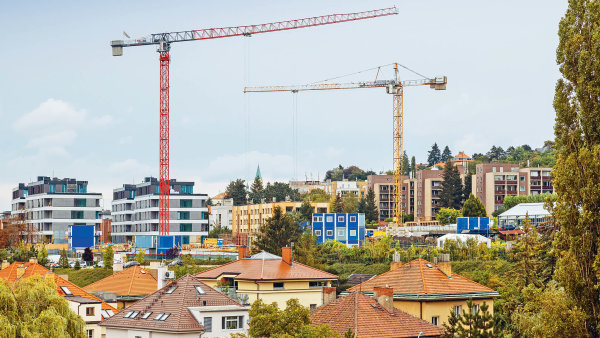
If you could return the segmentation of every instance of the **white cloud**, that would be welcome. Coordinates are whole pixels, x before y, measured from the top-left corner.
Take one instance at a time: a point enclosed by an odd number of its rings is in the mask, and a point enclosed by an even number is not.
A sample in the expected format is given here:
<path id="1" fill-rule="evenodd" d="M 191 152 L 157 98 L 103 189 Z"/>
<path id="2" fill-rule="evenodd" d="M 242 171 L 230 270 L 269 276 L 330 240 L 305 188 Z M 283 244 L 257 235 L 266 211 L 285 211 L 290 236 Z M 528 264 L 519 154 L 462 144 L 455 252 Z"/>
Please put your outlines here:
<path id="1" fill-rule="evenodd" d="M 77 110 L 70 104 L 61 100 L 58 100 L 50 98 L 32 111 L 20 117 L 14 124 L 15 129 L 22 131 L 26 130 L 28 128 L 42 126 L 42 127 L 64 129 L 80 125 L 85 121 L 87 113 L 85 110 Z"/>
<path id="2" fill-rule="evenodd" d="M 127 159 L 123 161 L 112 163 L 108 168 L 108 171 L 112 173 L 131 176 L 140 177 L 150 176 L 151 174 L 157 172 L 152 167 L 142 163 L 135 159 Z"/>
<path id="3" fill-rule="evenodd" d="M 66 130 L 60 132 L 49 134 L 44 135 L 30 139 L 28 143 L 27 142 L 27 147 L 36 148 L 62 147 L 72 144 L 75 139 L 77 135 L 74 131 L 70 130 Z"/>

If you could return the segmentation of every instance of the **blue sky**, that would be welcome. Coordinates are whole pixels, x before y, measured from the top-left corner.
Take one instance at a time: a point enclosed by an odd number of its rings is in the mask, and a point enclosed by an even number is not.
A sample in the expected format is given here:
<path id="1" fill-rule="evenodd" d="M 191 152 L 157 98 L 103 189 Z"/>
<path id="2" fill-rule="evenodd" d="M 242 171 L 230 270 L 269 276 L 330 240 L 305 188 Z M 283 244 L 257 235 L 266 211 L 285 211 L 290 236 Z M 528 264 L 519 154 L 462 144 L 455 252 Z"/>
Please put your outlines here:
<path id="1" fill-rule="evenodd" d="M 229 179 L 252 177 L 258 163 L 266 180 L 289 180 L 294 175 L 292 130 L 293 99 L 291 94 L 242 94 L 243 84 L 255 85 L 308 83 L 394 62 L 398 62 L 429 76 L 448 75 L 448 90 L 444 92 L 415 87 L 405 89 L 405 149 L 423 162 L 433 142 L 449 146 L 453 152 L 485 152 L 493 145 L 538 145 L 553 137 L 554 114 L 552 104 L 555 83 L 559 76 L 555 61 L 558 23 L 566 8 L 567 1 L 451 1 L 435 0 L 406 1 L 257 1 L 199 2 L 118 1 L 86 2 L 0 2 L 0 26 L 5 33 L 0 61 L 3 67 L 0 85 L 0 109 L 2 156 L 0 167 L 0 209 L 9 209 L 11 190 L 19 182 L 30 182 L 40 175 L 88 179 L 90 191 L 102 192 L 108 207 L 112 189 L 158 173 L 158 55 L 153 47 L 126 48 L 122 57 L 111 57 L 110 40 L 121 39 L 123 30 L 134 38 L 158 32 L 241 25 L 398 6 L 400 15 L 328 26 L 234 38 L 174 44 L 171 53 L 171 177 L 197 182 L 196 191 L 214 194 L 223 191 Z M 341 163 L 379 171 L 391 168 L 392 136 L 392 98 L 381 89 L 304 93 L 298 94 L 298 178 L 323 176 L 326 170 Z M 356 75 L 348 80 L 373 80 L 373 72 Z M 401 73 L 404 79 L 416 78 L 408 73 Z"/>

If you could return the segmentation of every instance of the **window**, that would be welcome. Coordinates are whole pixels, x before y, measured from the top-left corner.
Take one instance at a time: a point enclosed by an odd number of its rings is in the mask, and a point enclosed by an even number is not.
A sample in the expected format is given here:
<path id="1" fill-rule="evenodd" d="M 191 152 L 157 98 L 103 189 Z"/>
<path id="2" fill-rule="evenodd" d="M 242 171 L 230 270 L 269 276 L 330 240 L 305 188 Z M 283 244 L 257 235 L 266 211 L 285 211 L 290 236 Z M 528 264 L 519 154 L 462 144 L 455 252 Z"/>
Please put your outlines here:
<path id="1" fill-rule="evenodd" d="M 243 320 L 244 316 L 225 316 L 227 317 L 222 317 L 222 328 L 225 330 L 234 330 L 238 329 L 243 328 Z"/>
<path id="2" fill-rule="evenodd" d="M 174 286 L 170 288 L 166 293 L 167 294 L 172 294 L 177 288 L 177 286 Z"/>
<path id="3" fill-rule="evenodd" d="M 284 287 L 284 283 L 282 282 L 274 282 L 273 285 L 273 289 L 283 289 Z"/>
<path id="4" fill-rule="evenodd" d="M 338 232 L 338 237 L 343 237 L 345 234 L 344 229 L 339 229 Z"/>
<path id="5" fill-rule="evenodd" d="M 520 191 L 523 192 L 526 190 L 526 187 L 522 185 L 521 187 L 520 185 Z"/>
<path id="6" fill-rule="evenodd" d="M 356 216 L 350 216 L 350 222 L 356 222 Z"/>
<path id="7" fill-rule="evenodd" d="M 86 330 L 87 337 L 89 338 L 93 338 L 94 334 L 94 330 L 93 329 L 90 329 Z"/>
<path id="8" fill-rule="evenodd" d="M 333 230 L 327 230 L 326 233 L 327 236 L 333 236 Z"/>
<path id="9" fill-rule="evenodd" d="M 472 314 L 477 314 L 479 310 L 479 306 L 480 305 L 477 304 L 473 305 L 472 310 Z"/>
<path id="10" fill-rule="evenodd" d="M 212 332 L 212 317 L 204 317 L 204 323 L 203 321 L 205 332 Z"/>
<path id="11" fill-rule="evenodd" d="M 184 199 L 180 200 L 180 207 L 183 208 L 191 208 L 192 206 L 192 200 L 182 200 Z"/>
<path id="12" fill-rule="evenodd" d="M 523 182 L 525 181 L 525 176 L 520 176 L 520 181 Z"/>
<path id="13" fill-rule="evenodd" d="M 86 199 L 75 199 L 75 206 L 78 207 L 86 207 Z"/>
<path id="14" fill-rule="evenodd" d="M 326 286 L 324 281 L 310 281 L 309 283 L 309 287 L 312 288 L 322 287 Z"/>
<path id="15" fill-rule="evenodd" d="M 84 212 L 82 211 L 71 211 L 71 219 L 83 219 L 84 217 Z"/>
<path id="16" fill-rule="evenodd" d="M 94 307 L 86 307 L 86 316 L 94 316 Z"/>
<path id="17" fill-rule="evenodd" d="M 327 216 L 326 218 L 326 222 L 333 222 L 333 216 Z"/>
<path id="18" fill-rule="evenodd" d="M 156 321 L 165 321 L 170 315 L 170 313 L 160 313 L 153 319 Z"/>
<path id="19" fill-rule="evenodd" d="M 350 230 L 350 236 L 356 236 L 356 230 Z"/>
<path id="20" fill-rule="evenodd" d="M 454 311 L 455 315 L 460 316 L 461 314 L 462 306 L 460 305 L 456 305 L 458 306 L 454 306 Z"/>
<path id="21" fill-rule="evenodd" d="M 133 311 L 133 313 L 127 318 L 131 319 L 134 319 L 140 312 L 141 311 Z"/>
<path id="22" fill-rule="evenodd" d="M 140 318 L 142 319 L 146 319 L 153 313 L 151 312 L 147 312 Z"/>
<path id="23" fill-rule="evenodd" d="M 130 312 L 127 312 L 123 318 L 129 318 L 133 313 L 133 311 L 128 311 Z"/>
<path id="24" fill-rule="evenodd" d="M 321 230 L 315 230 L 315 235 L 317 236 L 321 236 Z"/>
<path id="25" fill-rule="evenodd" d="M 181 225 L 180 223 L 180 232 L 192 232 L 192 224 L 186 224 L 182 223 Z"/>
<path id="26" fill-rule="evenodd" d="M 431 322 L 432 324 L 437 326 L 439 322 L 439 316 L 433 316 Z"/>
<path id="27" fill-rule="evenodd" d="M 63 292 L 67 295 L 73 295 L 71 291 L 67 288 L 69 287 L 63 286 L 59 287 L 61 288 Z"/>
<path id="28" fill-rule="evenodd" d="M 312 311 L 316 309 L 317 307 L 317 305 L 315 304 L 310 304 L 310 311 Z"/>
<path id="29" fill-rule="evenodd" d="M 196 290 L 197 290 L 198 294 L 205 294 L 205 291 L 200 287 L 202 286 L 195 286 Z"/>
<path id="30" fill-rule="evenodd" d="M 182 212 L 181 211 L 177 213 L 179 221 L 180 220 L 189 220 L 190 218 L 190 211 Z"/>
<path id="31" fill-rule="evenodd" d="M 344 216 L 338 216 L 338 222 L 344 222 Z"/>

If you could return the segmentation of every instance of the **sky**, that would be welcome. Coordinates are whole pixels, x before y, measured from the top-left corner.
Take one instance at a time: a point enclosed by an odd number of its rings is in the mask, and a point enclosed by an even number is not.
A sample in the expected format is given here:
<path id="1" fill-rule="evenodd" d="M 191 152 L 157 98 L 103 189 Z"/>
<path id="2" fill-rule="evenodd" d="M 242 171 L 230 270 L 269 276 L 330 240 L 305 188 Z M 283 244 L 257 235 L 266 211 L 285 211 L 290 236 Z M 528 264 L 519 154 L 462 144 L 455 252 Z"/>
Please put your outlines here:
<path id="1" fill-rule="evenodd" d="M 332 167 L 355 165 L 378 172 L 392 168 L 392 97 L 381 88 L 300 93 L 265 93 L 243 94 L 243 86 L 307 84 L 348 74 L 355 74 L 335 81 L 374 81 L 377 71 L 357 72 L 397 62 L 429 77 L 444 75 L 448 77 L 447 91 L 435 91 L 423 86 L 404 88 L 404 149 L 419 162 L 424 162 L 433 143 L 470 154 L 487 152 L 492 145 L 504 146 L 527 144 L 537 148 L 553 136 L 554 112 L 552 106 L 555 84 L 560 75 L 555 60 L 558 22 L 567 8 L 567 0 L 493 1 L 470 0 L 368 1 L 256 1 L 168 1 L 103 1 L 99 2 L 37 1 L 0 1 L 0 27 L 4 33 L 1 61 L 0 106 L 2 157 L 0 164 L 0 210 L 10 210 L 11 193 L 16 184 L 34 182 L 38 176 L 70 177 L 89 181 L 88 191 L 103 193 L 105 208 L 110 208 L 112 190 L 126 183 L 139 183 L 147 176 L 158 176 L 158 129 L 159 77 L 158 54 L 153 46 L 126 48 L 122 57 L 112 57 L 109 41 L 123 39 L 124 31 L 133 38 L 163 32 L 254 24 L 339 13 L 346 13 L 397 6 L 399 15 L 332 25 L 239 37 L 172 44 L 170 74 L 170 177 L 196 183 L 195 192 L 213 195 L 223 191 L 230 179 L 252 179 L 259 164 L 264 180 L 317 179 Z M 383 67 L 377 78 L 391 79 L 390 67 Z M 402 70 L 400 79 L 411 80 L 421 76 Z"/>

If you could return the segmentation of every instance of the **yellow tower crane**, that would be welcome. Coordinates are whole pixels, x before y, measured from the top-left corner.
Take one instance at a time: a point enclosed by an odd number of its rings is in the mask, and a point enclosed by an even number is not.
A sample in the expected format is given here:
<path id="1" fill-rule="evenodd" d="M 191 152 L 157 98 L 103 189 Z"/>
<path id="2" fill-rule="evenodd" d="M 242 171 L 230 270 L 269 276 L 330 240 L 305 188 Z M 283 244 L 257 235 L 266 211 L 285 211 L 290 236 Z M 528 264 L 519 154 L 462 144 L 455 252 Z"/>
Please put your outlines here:
<path id="1" fill-rule="evenodd" d="M 387 93 L 393 95 L 393 190 L 393 213 L 392 217 L 396 225 L 403 225 L 403 209 L 402 184 L 401 179 L 403 172 L 403 163 L 402 159 L 403 149 L 403 88 L 409 86 L 416 86 L 429 85 L 431 89 L 440 90 L 445 90 L 447 83 L 447 76 L 442 76 L 431 78 L 424 78 L 416 80 L 400 80 L 398 67 L 407 68 L 397 63 L 393 63 L 394 74 L 394 78 L 390 80 L 377 80 L 377 76 L 374 81 L 363 81 L 343 83 L 318 83 L 305 85 L 285 86 L 271 86 L 249 87 L 244 87 L 244 93 L 267 92 L 292 92 L 322 90 L 353 89 L 366 88 L 376 88 L 385 87 Z M 377 68 L 379 73 L 382 66 Z"/>

